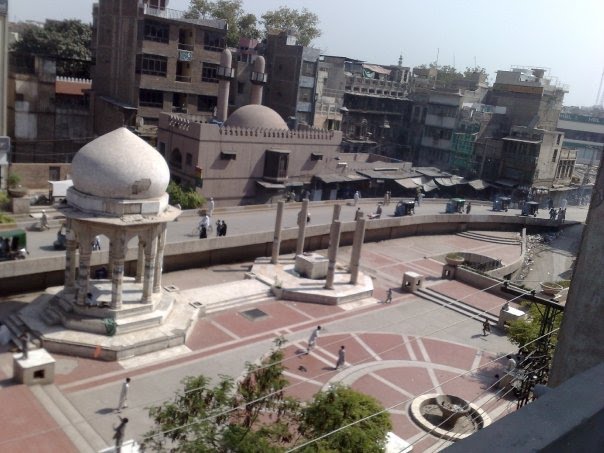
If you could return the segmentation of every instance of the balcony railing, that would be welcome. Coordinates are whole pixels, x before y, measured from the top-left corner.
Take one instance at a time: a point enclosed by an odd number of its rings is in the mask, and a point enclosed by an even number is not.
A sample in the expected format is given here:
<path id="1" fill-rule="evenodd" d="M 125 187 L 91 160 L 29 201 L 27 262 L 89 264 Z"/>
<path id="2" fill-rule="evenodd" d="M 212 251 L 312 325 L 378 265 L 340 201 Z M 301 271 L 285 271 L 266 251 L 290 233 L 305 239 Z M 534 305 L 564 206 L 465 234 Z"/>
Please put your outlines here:
<path id="1" fill-rule="evenodd" d="M 181 82 L 190 83 L 191 81 L 191 76 L 177 75 L 176 74 L 175 79 L 177 82 Z"/>
<path id="2" fill-rule="evenodd" d="M 172 112 L 175 113 L 185 113 L 185 115 L 188 111 L 186 107 L 181 107 L 172 105 Z"/>

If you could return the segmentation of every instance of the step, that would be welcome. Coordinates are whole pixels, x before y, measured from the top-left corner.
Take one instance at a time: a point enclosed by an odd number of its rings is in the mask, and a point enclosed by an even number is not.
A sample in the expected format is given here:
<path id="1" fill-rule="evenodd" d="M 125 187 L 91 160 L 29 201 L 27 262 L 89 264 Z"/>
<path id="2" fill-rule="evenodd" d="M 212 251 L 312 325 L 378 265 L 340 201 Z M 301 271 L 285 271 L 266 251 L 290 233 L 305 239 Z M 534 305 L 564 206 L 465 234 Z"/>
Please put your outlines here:
<path id="1" fill-rule="evenodd" d="M 474 319 L 487 318 L 491 323 L 496 325 L 498 322 L 498 316 L 492 314 L 488 312 L 485 312 L 470 305 L 441 294 L 429 288 L 418 288 L 418 294 L 423 297 L 442 306 L 450 309 L 459 313 L 470 317 Z"/>
<path id="2" fill-rule="evenodd" d="M 502 244 L 518 245 L 521 244 L 521 239 L 499 237 L 470 231 L 465 231 L 467 232 L 457 233 L 457 236 L 459 236 L 481 241 Z"/>

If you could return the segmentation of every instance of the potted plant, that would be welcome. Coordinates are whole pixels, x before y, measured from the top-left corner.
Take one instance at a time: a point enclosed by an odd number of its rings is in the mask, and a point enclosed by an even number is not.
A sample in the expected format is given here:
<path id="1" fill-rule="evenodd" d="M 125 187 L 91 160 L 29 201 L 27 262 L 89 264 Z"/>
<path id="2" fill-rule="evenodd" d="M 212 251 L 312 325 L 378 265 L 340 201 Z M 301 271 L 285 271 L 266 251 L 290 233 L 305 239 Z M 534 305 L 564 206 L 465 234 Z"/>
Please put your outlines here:
<path id="1" fill-rule="evenodd" d="M 462 265 L 465 260 L 465 258 L 461 255 L 457 253 L 450 253 L 445 256 L 446 263 L 450 265 L 455 266 Z"/>
<path id="2" fill-rule="evenodd" d="M 9 194 L 13 197 L 18 198 L 24 197 L 27 193 L 26 189 L 22 188 L 20 184 L 22 178 L 16 173 L 11 172 L 7 178 L 8 190 Z"/>
<path id="3" fill-rule="evenodd" d="M 540 284 L 542 291 L 544 294 L 554 296 L 560 292 L 563 288 L 563 286 L 555 282 L 541 282 Z"/>

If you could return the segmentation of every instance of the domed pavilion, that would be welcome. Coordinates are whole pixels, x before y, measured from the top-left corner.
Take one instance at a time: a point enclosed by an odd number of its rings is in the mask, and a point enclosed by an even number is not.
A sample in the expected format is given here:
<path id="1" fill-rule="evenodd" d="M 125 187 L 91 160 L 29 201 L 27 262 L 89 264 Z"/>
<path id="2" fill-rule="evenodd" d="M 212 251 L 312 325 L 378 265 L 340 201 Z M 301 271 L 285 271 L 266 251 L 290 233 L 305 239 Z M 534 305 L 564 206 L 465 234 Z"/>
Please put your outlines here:
<path id="1" fill-rule="evenodd" d="M 169 169 L 164 159 L 153 147 L 125 128 L 119 128 L 92 141 L 79 150 L 72 161 L 72 177 L 74 184 L 67 192 L 67 208 L 63 210 L 66 217 L 67 237 L 65 280 L 65 293 L 73 295 L 72 301 L 78 306 L 108 308 L 113 312 L 122 309 L 124 288 L 124 264 L 128 242 L 133 238 L 138 238 L 138 253 L 137 272 L 133 282 L 129 283 L 129 294 L 135 294 L 141 304 L 152 303 L 153 294 L 159 293 L 161 288 L 161 274 L 167 223 L 174 220 L 181 212 L 169 205 L 166 190 L 170 177 Z M 108 273 L 111 285 L 110 300 L 106 300 L 106 291 L 91 291 L 90 266 L 94 238 L 101 235 L 109 238 Z M 79 252 L 79 265 L 76 273 L 76 252 Z"/>

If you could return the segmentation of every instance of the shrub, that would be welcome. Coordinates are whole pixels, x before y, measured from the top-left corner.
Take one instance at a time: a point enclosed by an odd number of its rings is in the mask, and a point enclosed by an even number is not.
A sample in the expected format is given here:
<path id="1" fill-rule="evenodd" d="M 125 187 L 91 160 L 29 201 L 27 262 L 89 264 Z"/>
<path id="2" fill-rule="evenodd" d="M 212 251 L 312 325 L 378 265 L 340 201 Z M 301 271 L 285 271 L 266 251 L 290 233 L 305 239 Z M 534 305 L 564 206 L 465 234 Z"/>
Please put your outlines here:
<path id="1" fill-rule="evenodd" d="M 9 188 L 17 188 L 19 185 L 21 181 L 21 176 L 16 173 L 10 173 L 7 179 L 7 183 Z"/>
<path id="2" fill-rule="evenodd" d="M 182 209 L 193 209 L 198 208 L 204 205 L 206 201 L 205 198 L 200 195 L 192 188 L 184 188 L 172 181 L 170 181 L 167 190 L 169 197 L 169 203 L 172 205 L 180 204 Z"/>
<path id="3" fill-rule="evenodd" d="M 15 221 L 12 217 L 6 214 L 2 213 L 0 213 L 0 224 L 3 224 L 14 223 Z"/>
<path id="4" fill-rule="evenodd" d="M 10 202 L 10 198 L 7 192 L 1 191 L 0 192 L 0 210 L 6 210 L 8 207 Z"/>

